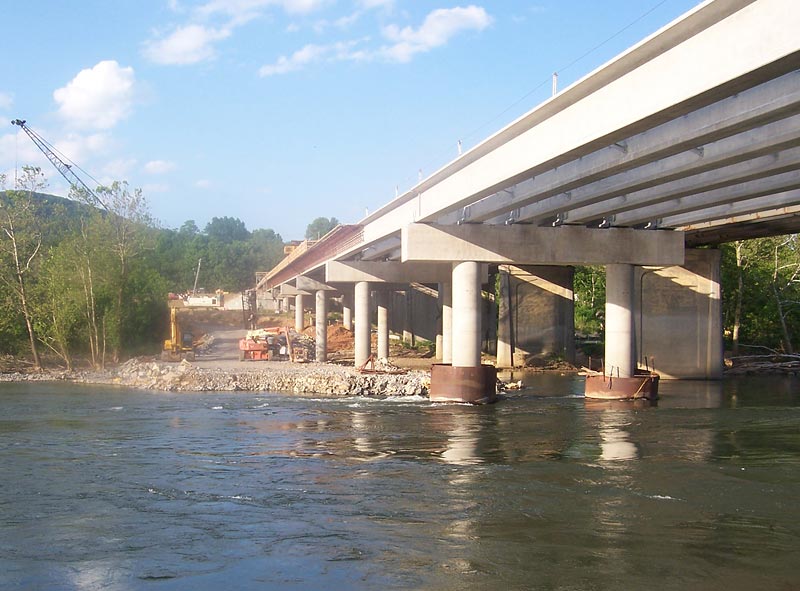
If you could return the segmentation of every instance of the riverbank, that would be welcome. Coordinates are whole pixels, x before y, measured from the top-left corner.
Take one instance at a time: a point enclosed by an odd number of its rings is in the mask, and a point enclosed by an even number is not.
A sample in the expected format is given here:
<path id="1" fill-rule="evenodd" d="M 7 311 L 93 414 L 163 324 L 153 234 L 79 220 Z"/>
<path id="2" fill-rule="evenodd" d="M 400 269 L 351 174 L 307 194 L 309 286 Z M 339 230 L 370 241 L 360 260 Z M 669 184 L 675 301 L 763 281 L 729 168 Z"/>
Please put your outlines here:
<path id="1" fill-rule="evenodd" d="M 173 392 L 228 391 L 267 391 L 340 397 L 353 396 L 428 396 L 429 372 L 416 370 L 401 374 L 361 374 L 353 368 L 331 364 L 317 363 L 298 364 L 286 362 L 259 362 L 241 363 L 241 367 L 222 367 L 207 360 L 200 363 L 183 362 L 173 363 L 137 358 L 102 371 L 82 370 L 69 372 L 62 370 L 47 370 L 39 372 L 16 372 L 0 373 L 0 382 L 43 381 L 63 381 L 75 383 L 110 385 Z"/>

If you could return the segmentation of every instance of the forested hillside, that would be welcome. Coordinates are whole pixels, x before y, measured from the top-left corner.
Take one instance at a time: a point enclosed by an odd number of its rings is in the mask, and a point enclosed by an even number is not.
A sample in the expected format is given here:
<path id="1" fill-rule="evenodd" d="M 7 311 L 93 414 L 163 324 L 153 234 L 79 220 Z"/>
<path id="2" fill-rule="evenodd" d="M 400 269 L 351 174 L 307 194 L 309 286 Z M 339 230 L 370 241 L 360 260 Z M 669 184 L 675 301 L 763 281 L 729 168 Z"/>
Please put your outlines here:
<path id="1" fill-rule="evenodd" d="M 75 192 L 72 200 L 41 194 L 45 181 L 39 168 L 25 167 L 15 190 L 0 190 L 0 306 L 0 354 L 26 355 L 39 367 L 43 353 L 57 357 L 60 363 L 70 368 L 79 358 L 101 368 L 106 362 L 153 349 L 165 336 L 167 317 L 167 293 L 191 290 L 199 259 L 203 259 L 199 283 L 210 289 L 237 290 L 254 286 L 256 272 L 271 269 L 283 256 L 283 239 L 269 228 L 249 231 L 243 221 L 227 217 L 215 218 L 202 229 L 189 219 L 178 230 L 159 228 L 150 215 L 144 195 L 121 182 L 98 188 L 97 195 L 104 205 L 100 208 L 92 197 Z M 4 179 L 0 178 L 0 189 L 5 189 Z"/>

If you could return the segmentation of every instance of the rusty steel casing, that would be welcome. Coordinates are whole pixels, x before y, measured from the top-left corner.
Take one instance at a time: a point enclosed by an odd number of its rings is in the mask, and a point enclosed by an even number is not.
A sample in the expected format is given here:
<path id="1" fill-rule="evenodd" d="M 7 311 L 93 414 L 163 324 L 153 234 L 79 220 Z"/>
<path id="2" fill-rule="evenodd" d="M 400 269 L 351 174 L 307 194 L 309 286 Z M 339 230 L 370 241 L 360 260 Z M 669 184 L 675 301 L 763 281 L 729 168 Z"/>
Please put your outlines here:
<path id="1" fill-rule="evenodd" d="M 497 371 L 494 366 L 484 364 L 477 367 L 454 367 L 450 364 L 433 364 L 431 368 L 431 383 L 429 391 L 430 400 L 437 402 L 451 402 L 477 404 L 483 404 L 495 402 L 497 398 Z"/>

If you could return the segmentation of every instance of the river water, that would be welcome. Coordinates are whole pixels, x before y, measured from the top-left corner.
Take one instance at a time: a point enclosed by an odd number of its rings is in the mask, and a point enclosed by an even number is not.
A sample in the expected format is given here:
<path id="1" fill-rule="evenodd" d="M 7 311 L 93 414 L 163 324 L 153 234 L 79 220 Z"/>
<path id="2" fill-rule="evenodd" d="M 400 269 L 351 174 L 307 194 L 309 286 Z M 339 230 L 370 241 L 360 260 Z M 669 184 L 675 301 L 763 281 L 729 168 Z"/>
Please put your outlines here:
<path id="1" fill-rule="evenodd" d="M 50 590 L 399 589 L 454 590 L 503 589 L 585 590 L 640 589 L 798 589 L 800 582 L 800 382 L 794 378 L 739 379 L 721 383 L 665 382 L 657 406 L 585 402 L 580 377 L 525 376 L 526 388 L 491 406 L 434 405 L 423 399 L 312 399 L 265 393 L 168 393 L 55 384 L 0 384 L 0 589 Z"/>

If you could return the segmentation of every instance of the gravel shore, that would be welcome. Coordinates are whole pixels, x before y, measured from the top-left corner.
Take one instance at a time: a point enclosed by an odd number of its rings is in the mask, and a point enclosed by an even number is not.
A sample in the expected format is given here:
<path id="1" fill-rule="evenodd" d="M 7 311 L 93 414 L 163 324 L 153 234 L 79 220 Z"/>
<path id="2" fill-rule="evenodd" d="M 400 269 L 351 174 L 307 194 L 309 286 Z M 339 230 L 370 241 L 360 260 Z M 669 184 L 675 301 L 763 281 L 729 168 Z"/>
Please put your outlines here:
<path id="1" fill-rule="evenodd" d="M 0 381 L 66 381 L 75 383 L 116 385 L 135 388 L 168 391 L 267 391 L 342 397 L 359 395 L 364 396 L 428 396 L 429 372 L 415 371 L 397 375 L 387 374 L 360 374 L 352 368 L 320 363 L 292 364 L 285 362 L 261 362 L 239 370 L 202 367 L 186 361 L 176 363 L 133 359 L 114 368 L 101 371 L 50 371 L 0 374 Z"/>
<path id="2" fill-rule="evenodd" d="M 14 372 L 0 373 L 0 382 L 19 381 L 63 381 L 88 384 L 103 384 L 164 391 L 265 391 L 338 397 L 357 396 L 427 396 L 430 377 L 429 371 L 413 370 L 400 374 L 361 374 L 351 367 L 327 363 L 293 363 L 286 361 L 238 361 L 238 343 L 242 330 L 216 331 L 209 347 L 192 362 L 165 362 L 151 358 L 136 358 L 102 371 L 82 370 L 69 372 L 62 370 L 47 370 L 40 372 Z"/>

